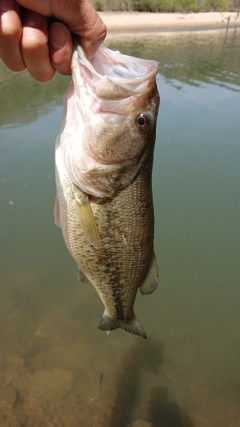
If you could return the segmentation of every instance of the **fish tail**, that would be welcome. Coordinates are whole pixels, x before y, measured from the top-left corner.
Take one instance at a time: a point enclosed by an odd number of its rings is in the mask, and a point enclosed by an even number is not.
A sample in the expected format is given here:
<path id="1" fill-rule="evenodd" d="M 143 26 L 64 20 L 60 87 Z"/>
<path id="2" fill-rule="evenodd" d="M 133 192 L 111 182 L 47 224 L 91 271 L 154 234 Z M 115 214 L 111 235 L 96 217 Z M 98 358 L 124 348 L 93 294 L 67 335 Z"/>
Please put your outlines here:
<path id="1" fill-rule="evenodd" d="M 134 316 L 133 320 L 130 322 L 126 322 L 122 321 L 118 323 L 120 323 L 120 328 L 128 332 L 142 337 L 146 340 L 147 336 L 141 324 L 138 319 Z"/>
<path id="2" fill-rule="evenodd" d="M 100 323 L 98 327 L 100 330 L 109 331 L 116 329 L 118 329 L 120 326 L 120 322 L 117 320 L 111 320 L 104 312 L 103 314 Z"/>
<path id="3" fill-rule="evenodd" d="M 104 313 L 98 327 L 100 330 L 109 331 L 116 329 L 121 328 L 127 332 L 143 337 L 144 339 L 148 338 L 141 324 L 138 319 L 134 316 L 132 320 L 129 322 L 127 322 L 123 320 L 112 320 Z"/>

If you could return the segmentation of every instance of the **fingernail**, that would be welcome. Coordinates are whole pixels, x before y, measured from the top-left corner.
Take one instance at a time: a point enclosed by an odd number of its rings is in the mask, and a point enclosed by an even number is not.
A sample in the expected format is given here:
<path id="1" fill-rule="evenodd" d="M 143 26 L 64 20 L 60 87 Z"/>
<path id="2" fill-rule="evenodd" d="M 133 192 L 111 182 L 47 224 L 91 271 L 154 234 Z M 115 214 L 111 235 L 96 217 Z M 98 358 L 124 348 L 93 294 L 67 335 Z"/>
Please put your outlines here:
<path id="1" fill-rule="evenodd" d="M 96 42 L 94 43 L 90 40 L 81 38 L 81 45 L 83 49 L 88 60 L 91 60 L 98 48 L 100 44 L 101 43 Z"/>
<path id="2" fill-rule="evenodd" d="M 64 26 L 60 23 L 53 23 L 50 28 L 49 33 L 49 42 L 52 48 L 56 50 L 58 49 L 62 49 L 65 45 L 67 40 L 67 35 Z"/>

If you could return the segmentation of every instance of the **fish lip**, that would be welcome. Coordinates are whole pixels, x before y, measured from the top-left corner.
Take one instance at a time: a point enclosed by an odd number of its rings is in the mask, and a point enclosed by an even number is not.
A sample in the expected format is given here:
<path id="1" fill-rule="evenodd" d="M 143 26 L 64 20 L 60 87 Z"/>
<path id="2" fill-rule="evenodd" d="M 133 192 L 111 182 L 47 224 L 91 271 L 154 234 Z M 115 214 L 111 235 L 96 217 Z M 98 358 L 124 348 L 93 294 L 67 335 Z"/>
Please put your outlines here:
<path id="1" fill-rule="evenodd" d="M 77 45 L 73 53 L 73 57 L 85 63 L 85 65 L 88 64 L 88 68 L 95 76 L 102 77 L 107 75 L 113 79 L 115 79 L 118 81 L 130 83 L 134 80 L 138 82 L 143 80 L 147 80 L 157 75 L 158 69 L 158 62 L 154 60 L 150 60 L 139 58 L 134 57 L 127 55 L 122 54 L 118 51 L 109 50 L 103 43 L 96 52 L 90 61 L 86 58 L 84 51 L 80 45 Z M 117 57 L 117 55 L 121 55 L 125 61 L 134 60 L 134 63 L 138 63 L 142 64 L 142 69 L 145 68 L 146 71 L 140 76 L 133 75 L 128 79 L 125 77 L 121 78 L 119 74 L 115 76 L 104 73 L 100 73 L 93 64 L 95 64 L 99 56 L 103 55 L 105 59 L 106 58 L 105 62 L 109 62 L 108 60 L 109 56 L 113 58 L 111 66 L 111 70 L 113 69 L 114 65 L 119 66 L 124 66 Z M 137 71 L 139 75 L 142 71 L 139 69 Z"/>

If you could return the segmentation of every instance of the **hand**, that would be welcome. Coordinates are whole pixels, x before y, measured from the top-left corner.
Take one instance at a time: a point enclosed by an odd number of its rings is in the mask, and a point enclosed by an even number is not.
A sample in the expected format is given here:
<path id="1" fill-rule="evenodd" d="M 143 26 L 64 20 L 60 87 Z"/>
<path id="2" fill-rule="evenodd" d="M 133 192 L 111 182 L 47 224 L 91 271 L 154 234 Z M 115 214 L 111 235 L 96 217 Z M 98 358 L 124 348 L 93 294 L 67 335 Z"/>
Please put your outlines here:
<path id="1" fill-rule="evenodd" d="M 79 38 L 81 44 L 88 58 L 92 56 L 104 39 L 106 35 L 106 27 L 93 7 L 89 0 L 43 0 L 39 1 L 33 0 L 0 0 L 0 57 L 7 67 L 13 71 L 20 71 L 26 68 L 35 79 L 42 82 L 50 80 L 54 75 L 56 70 L 62 74 L 71 74 L 71 59 L 73 47 L 71 32 L 76 34 Z M 51 23 L 52 16 L 56 22 Z"/>

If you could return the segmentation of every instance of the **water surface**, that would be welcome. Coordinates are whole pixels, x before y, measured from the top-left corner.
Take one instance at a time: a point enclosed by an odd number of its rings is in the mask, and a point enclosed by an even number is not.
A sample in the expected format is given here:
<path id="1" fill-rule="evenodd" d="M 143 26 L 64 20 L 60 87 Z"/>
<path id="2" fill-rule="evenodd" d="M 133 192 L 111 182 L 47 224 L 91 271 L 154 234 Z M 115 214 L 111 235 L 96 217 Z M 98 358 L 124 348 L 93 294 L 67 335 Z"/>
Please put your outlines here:
<path id="1" fill-rule="evenodd" d="M 146 341 L 119 330 L 106 334 L 96 329 L 104 309 L 95 291 L 89 286 L 80 286 L 76 277 L 76 266 L 65 248 L 60 230 L 53 224 L 53 206 L 55 194 L 54 171 L 54 143 L 61 119 L 63 94 L 69 83 L 69 77 L 56 76 L 51 83 L 39 84 L 26 73 L 12 74 L 0 64 L 0 225 L 0 424 L 15 427 L 61 426 L 148 427 L 240 427 L 240 355 L 239 288 L 240 266 L 239 260 L 240 240 L 240 119 L 240 29 L 217 31 L 146 35 L 142 37 L 109 36 L 107 44 L 128 54 L 157 59 L 159 63 L 158 85 L 161 97 L 153 176 L 155 208 L 155 246 L 162 284 L 153 295 L 136 298 L 136 312 L 148 334 Z"/>

